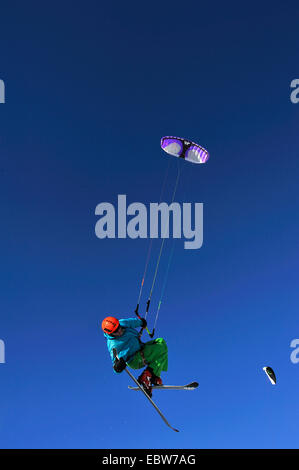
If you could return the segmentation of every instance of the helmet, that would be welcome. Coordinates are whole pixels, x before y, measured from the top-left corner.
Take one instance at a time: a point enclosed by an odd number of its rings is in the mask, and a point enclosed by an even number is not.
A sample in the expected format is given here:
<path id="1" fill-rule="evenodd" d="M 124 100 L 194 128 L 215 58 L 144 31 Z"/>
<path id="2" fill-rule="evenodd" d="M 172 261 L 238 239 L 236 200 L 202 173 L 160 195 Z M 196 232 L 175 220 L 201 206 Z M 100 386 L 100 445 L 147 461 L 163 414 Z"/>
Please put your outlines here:
<path id="1" fill-rule="evenodd" d="M 115 330 L 116 331 L 119 326 L 119 320 L 114 317 L 110 316 L 108 317 L 106 317 L 102 322 L 102 328 L 104 332 L 108 334 L 112 334 Z"/>

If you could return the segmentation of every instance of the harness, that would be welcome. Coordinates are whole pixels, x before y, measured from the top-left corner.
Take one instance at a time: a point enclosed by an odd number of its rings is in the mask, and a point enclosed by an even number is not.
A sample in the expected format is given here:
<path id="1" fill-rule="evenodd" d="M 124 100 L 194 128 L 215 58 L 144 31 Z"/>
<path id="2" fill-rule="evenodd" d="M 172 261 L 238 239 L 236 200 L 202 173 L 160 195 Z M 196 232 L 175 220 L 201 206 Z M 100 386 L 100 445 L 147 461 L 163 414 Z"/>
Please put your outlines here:
<path id="1" fill-rule="evenodd" d="M 143 365 L 146 366 L 148 363 L 145 358 L 143 351 L 145 346 L 145 343 L 142 342 L 139 337 L 140 349 L 126 359 L 126 363 L 130 363 L 130 362 L 137 353 L 140 353 L 141 357 L 143 361 Z"/>
<path id="2" fill-rule="evenodd" d="M 143 361 L 143 364 L 144 366 L 148 364 L 148 363 L 145 358 L 143 351 L 144 347 L 144 344 L 143 346 L 139 351 Z"/>

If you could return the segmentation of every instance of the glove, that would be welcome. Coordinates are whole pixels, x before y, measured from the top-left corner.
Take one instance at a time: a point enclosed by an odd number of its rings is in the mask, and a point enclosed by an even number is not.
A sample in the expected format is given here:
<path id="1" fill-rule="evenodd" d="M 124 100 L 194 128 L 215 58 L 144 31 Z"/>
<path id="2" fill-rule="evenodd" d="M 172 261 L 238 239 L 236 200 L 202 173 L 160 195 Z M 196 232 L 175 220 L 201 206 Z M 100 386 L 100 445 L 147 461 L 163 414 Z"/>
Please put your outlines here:
<path id="1" fill-rule="evenodd" d="M 141 318 L 142 324 L 143 325 L 141 325 L 143 329 L 145 329 L 147 325 L 147 321 L 143 318 Z"/>
<path id="2" fill-rule="evenodd" d="M 115 372 L 119 373 L 123 371 L 126 367 L 126 363 L 124 359 L 121 357 L 120 359 L 116 359 L 114 362 L 113 369 L 114 367 Z"/>

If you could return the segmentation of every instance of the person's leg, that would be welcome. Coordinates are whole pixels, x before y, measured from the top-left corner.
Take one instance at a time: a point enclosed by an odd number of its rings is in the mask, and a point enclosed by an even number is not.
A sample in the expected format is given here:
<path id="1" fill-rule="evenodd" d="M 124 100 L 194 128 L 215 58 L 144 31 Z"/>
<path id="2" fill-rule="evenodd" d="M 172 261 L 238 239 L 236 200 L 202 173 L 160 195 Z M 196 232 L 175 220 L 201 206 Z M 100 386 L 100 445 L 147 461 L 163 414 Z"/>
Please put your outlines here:
<path id="1" fill-rule="evenodd" d="M 147 366 L 146 368 L 140 375 L 137 380 L 141 385 L 149 396 L 151 397 L 152 395 L 151 381 L 152 377 L 152 373 Z M 131 368 L 134 369 L 139 369 L 143 367 L 147 364 L 144 359 L 143 350 L 142 352 L 138 351 L 127 365 Z"/>
<path id="2" fill-rule="evenodd" d="M 153 372 L 154 376 L 160 377 L 162 371 L 167 371 L 168 367 L 168 350 L 166 342 L 163 338 L 157 338 L 153 340 L 146 343 L 143 350 L 143 354 L 147 365 Z"/>
<path id="3" fill-rule="evenodd" d="M 139 369 L 145 366 L 147 364 L 145 364 L 142 356 L 139 350 L 133 357 L 127 365 L 131 368 L 134 369 Z"/>
<path id="4" fill-rule="evenodd" d="M 168 351 L 166 343 L 163 338 L 158 338 L 145 343 L 142 352 L 138 351 L 127 365 L 133 369 L 140 369 L 146 365 L 146 368 L 138 378 L 139 383 L 143 386 L 148 395 L 152 397 L 152 385 L 162 385 L 162 381 L 160 377 L 161 371 L 167 371 L 168 367 Z"/>

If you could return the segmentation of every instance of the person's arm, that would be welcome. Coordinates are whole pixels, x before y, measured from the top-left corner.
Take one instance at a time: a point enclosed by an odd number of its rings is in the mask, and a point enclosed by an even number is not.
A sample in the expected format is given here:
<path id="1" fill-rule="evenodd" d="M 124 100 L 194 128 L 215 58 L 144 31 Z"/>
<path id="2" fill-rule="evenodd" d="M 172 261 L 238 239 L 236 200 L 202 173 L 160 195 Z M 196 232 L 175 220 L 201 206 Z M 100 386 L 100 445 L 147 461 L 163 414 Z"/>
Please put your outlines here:
<path id="1" fill-rule="evenodd" d="M 119 360 L 115 360 L 113 353 L 113 349 L 117 349 L 117 342 L 113 340 L 109 340 L 107 345 L 112 362 L 113 366 L 113 369 L 115 373 L 119 373 L 123 371 L 126 366 L 126 353 L 125 351 L 121 351 L 117 352 Z"/>
<path id="2" fill-rule="evenodd" d="M 119 373 L 123 371 L 125 368 L 126 366 L 125 355 L 121 350 L 118 354 L 118 359 L 116 359 L 114 358 L 113 349 L 116 349 L 116 346 L 113 341 L 113 343 L 110 343 L 108 347 L 109 351 L 113 366 L 113 369 L 115 373 Z"/>
<path id="3" fill-rule="evenodd" d="M 120 326 L 126 327 L 137 328 L 141 327 L 143 323 L 139 318 L 130 318 L 126 319 L 121 319 L 119 320 L 120 324 Z"/>
<path id="4" fill-rule="evenodd" d="M 116 373 L 119 373 L 123 371 L 126 367 L 126 363 L 123 357 L 121 357 L 117 359 L 114 359 L 113 368 Z"/>

